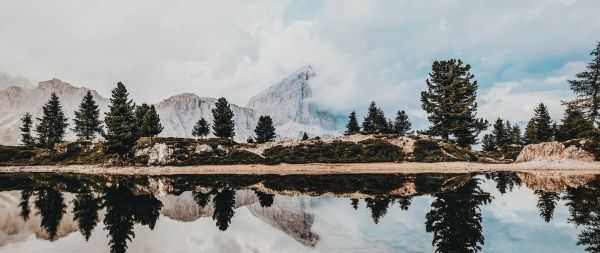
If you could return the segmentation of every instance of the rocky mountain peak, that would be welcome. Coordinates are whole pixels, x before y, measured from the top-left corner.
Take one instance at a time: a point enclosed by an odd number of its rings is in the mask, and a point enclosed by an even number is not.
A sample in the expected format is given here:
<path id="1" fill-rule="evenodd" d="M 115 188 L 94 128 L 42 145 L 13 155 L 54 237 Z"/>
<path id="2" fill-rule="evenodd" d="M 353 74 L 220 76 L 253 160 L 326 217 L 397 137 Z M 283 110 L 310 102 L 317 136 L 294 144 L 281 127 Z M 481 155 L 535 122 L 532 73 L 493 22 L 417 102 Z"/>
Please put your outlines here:
<path id="1" fill-rule="evenodd" d="M 70 84 L 62 81 L 62 80 L 55 78 L 52 79 L 47 81 L 43 81 L 39 82 L 37 89 L 52 90 L 58 90 L 73 89 L 77 89 L 77 88 Z"/>

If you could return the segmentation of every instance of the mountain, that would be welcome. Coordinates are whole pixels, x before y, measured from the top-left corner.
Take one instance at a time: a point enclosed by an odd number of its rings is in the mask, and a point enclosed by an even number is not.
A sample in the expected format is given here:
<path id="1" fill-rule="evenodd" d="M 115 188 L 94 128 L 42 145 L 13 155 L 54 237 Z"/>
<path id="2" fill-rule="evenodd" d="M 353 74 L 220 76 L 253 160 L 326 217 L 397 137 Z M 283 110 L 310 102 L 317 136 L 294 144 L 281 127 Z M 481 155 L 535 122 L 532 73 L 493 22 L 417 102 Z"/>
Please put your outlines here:
<path id="1" fill-rule="evenodd" d="M 291 75 L 251 98 L 245 108 L 231 103 L 231 108 L 234 114 L 235 128 L 235 141 L 244 142 L 253 135 L 259 115 L 269 115 L 273 118 L 278 138 L 299 138 L 305 131 L 311 136 L 334 136 L 339 135 L 339 118 L 327 112 L 318 109 L 316 105 L 311 102 L 312 92 L 310 88 L 310 83 L 316 75 L 312 67 L 308 66 L 300 69 Z M 58 79 L 40 82 L 36 88 L 28 88 L 17 86 L 12 86 L 0 91 L 0 145 L 16 145 L 20 143 L 20 118 L 27 112 L 31 112 L 34 118 L 41 116 L 41 108 L 48 100 L 52 92 L 56 92 L 59 97 L 65 113 L 69 120 L 70 125 L 66 135 L 66 140 L 75 140 L 75 135 L 71 130 L 73 117 L 83 97 L 89 89 L 83 87 L 79 88 Z M 165 127 L 160 137 L 191 137 L 192 128 L 198 119 L 204 118 L 211 123 L 213 119 L 211 110 L 215 107 L 216 98 L 202 97 L 189 93 L 184 93 L 167 98 L 155 106 L 161 118 L 161 124 Z M 99 104 L 102 119 L 108 108 L 109 99 L 102 97 L 96 91 L 91 90 L 94 97 Z M 34 125 L 38 122 L 34 119 Z"/>
<path id="2" fill-rule="evenodd" d="M 31 83 L 27 80 L 23 78 L 15 77 L 13 77 L 5 73 L 1 72 L 0 73 L 0 90 L 3 89 L 7 88 L 11 86 L 30 87 L 31 87 Z"/>
<path id="3" fill-rule="evenodd" d="M 310 83 L 316 77 L 316 73 L 311 66 L 306 66 L 296 71 L 288 77 L 270 87 L 251 98 L 245 107 L 254 109 L 258 115 L 268 115 L 272 118 L 276 128 L 276 132 L 279 137 L 297 138 L 302 136 L 303 132 L 307 132 L 311 135 L 326 136 L 339 136 L 337 119 L 334 115 L 318 109 L 316 105 L 311 102 L 312 94 Z"/>
<path id="4" fill-rule="evenodd" d="M 52 80 L 40 82 L 37 87 L 30 89 L 17 86 L 12 86 L 0 91 L 0 144 L 9 145 L 15 145 L 20 143 L 20 118 L 27 112 L 31 113 L 34 119 L 38 117 L 42 117 L 42 106 L 49 100 L 51 92 L 56 92 L 60 99 L 63 109 L 67 118 L 74 119 L 74 112 L 78 107 L 83 97 L 90 89 L 75 87 L 70 84 L 57 79 Z M 92 94 L 100 106 L 102 114 L 108 107 L 109 101 L 101 96 L 95 91 L 92 90 Z M 66 138 L 70 140 L 75 140 L 75 134 L 68 129 Z M 68 120 L 69 128 L 73 127 L 72 120 Z M 34 125 L 38 122 L 34 120 Z"/>
<path id="5" fill-rule="evenodd" d="M 185 93 L 168 98 L 156 105 L 156 108 L 161 118 L 161 124 L 165 127 L 160 136 L 171 137 L 192 137 L 192 130 L 195 123 L 201 118 L 203 118 L 212 124 L 213 118 L 212 111 L 218 99 L 206 97 L 200 97 L 194 94 L 189 93 Z M 257 117 L 254 110 L 231 104 L 231 108 L 234 114 L 235 130 L 235 135 L 234 139 L 239 142 L 244 142 L 250 137 L 254 135 L 253 130 L 257 122 Z"/>

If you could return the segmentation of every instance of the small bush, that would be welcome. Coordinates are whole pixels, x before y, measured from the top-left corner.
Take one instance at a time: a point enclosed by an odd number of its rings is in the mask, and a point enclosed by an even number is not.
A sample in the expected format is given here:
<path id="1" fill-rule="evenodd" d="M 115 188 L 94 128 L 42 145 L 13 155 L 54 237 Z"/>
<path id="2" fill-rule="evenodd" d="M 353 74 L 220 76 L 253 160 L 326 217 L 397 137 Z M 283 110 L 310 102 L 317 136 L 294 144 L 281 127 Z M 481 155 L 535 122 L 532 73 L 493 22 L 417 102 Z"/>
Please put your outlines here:
<path id="1" fill-rule="evenodd" d="M 16 161 L 23 160 L 28 160 L 34 157 L 36 153 L 34 148 L 30 147 L 20 146 L 4 146 L 0 145 L 0 164 L 9 164 Z"/>
<path id="2" fill-rule="evenodd" d="M 418 162 L 437 162 L 444 161 L 445 155 L 442 151 L 441 148 L 437 142 L 433 140 L 421 139 L 416 141 L 415 141 L 413 154 L 414 156 L 414 160 Z"/>

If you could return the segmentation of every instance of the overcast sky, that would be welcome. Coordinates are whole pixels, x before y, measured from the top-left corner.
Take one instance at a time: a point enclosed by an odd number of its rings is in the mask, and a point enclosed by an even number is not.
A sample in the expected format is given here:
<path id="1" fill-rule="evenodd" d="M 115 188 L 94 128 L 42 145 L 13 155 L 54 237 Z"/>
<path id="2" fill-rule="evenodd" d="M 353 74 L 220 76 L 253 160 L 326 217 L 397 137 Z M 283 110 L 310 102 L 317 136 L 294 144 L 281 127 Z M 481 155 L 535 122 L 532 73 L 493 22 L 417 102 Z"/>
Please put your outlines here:
<path id="1" fill-rule="evenodd" d="M 499 116 L 515 121 L 526 121 L 536 103 L 547 102 L 554 117 L 561 116 L 560 100 L 571 96 L 566 79 L 583 69 L 589 58 L 589 52 L 600 38 L 600 0 L 509 0 L 499 1 L 465 0 L 436 1 L 430 0 L 408 1 L 283 1 L 229 1 L 153 1 L 149 0 L 65 1 L 0 0 L 0 73 L 15 78 L 23 78 L 35 85 L 39 81 L 57 78 L 75 85 L 92 88 L 107 96 L 118 80 L 125 83 L 137 102 L 159 102 L 169 96 L 184 92 L 213 97 L 225 96 L 234 103 L 244 105 L 251 96 L 305 65 L 313 65 L 318 75 L 313 87 L 317 103 L 332 111 L 346 113 L 351 110 L 365 111 L 369 101 L 376 100 L 388 113 L 405 108 L 418 123 L 426 117 L 420 108 L 419 96 L 434 60 L 458 58 L 471 65 L 481 88 L 479 92 L 480 114 L 491 120 Z"/>

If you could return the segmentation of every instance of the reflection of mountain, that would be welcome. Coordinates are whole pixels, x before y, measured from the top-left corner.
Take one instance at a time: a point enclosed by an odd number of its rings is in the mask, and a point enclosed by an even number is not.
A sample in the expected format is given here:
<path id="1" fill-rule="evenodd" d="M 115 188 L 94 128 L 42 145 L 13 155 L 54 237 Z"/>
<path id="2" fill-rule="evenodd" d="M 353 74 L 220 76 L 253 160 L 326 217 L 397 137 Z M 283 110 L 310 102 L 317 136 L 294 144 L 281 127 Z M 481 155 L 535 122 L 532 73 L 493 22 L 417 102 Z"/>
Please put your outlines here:
<path id="1" fill-rule="evenodd" d="M 315 246 L 320 236 L 310 231 L 314 222 L 314 216 L 311 212 L 308 197 L 277 197 L 273 204 L 269 207 L 261 207 L 259 200 L 254 192 L 249 190 L 237 190 L 235 196 L 235 209 L 245 207 L 257 218 L 279 230 L 287 234 L 302 244 L 308 246 Z M 199 207 L 190 190 L 177 195 L 164 195 L 159 197 L 164 206 L 161 210 L 161 214 L 172 219 L 185 222 L 189 222 L 194 221 L 202 217 L 212 217 L 215 208 L 210 203 L 203 207 Z"/>
<path id="2" fill-rule="evenodd" d="M 26 221 L 21 217 L 19 203 L 21 198 L 19 191 L 5 191 L 0 193 L 0 210 L 2 210 L 2 216 L 0 216 L 0 247 L 10 243 L 22 241 L 34 233 L 37 238 L 47 240 L 51 239 L 49 235 L 41 225 L 42 218 L 38 211 L 35 209 L 32 196 L 29 206 L 31 210 L 29 217 Z M 73 195 L 69 193 L 63 193 L 65 199 L 64 204 L 67 205 L 66 212 L 62 217 L 54 238 L 56 240 L 66 236 L 78 230 L 77 222 L 73 221 L 72 206 Z"/>

